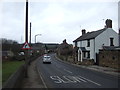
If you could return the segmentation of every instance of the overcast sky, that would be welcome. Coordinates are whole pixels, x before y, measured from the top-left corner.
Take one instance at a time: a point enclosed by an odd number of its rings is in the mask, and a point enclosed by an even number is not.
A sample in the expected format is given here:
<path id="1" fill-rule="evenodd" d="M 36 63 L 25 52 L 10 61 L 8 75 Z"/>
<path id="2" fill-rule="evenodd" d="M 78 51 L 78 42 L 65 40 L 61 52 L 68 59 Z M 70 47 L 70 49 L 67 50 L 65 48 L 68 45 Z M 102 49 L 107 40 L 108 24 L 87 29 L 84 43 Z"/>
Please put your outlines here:
<path id="1" fill-rule="evenodd" d="M 86 29 L 87 32 L 94 31 L 98 30 L 103 28 L 105 24 L 105 20 L 107 19 L 111 19 L 113 23 L 113 28 L 117 33 L 118 31 L 118 1 L 120 0 L 112 0 L 100 1 L 90 0 L 89 2 L 85 0 L 86 1 L 76 0 L 43 0 L 45 1 L 37 0 L 29 0 L 29 22 L 33 23 L 32 24 L 32 41 L 34 44 L 35 40 L 35 35 L 38 34 L 42 34 L 41 36 L 37 36 L 37 42 L 50 43 L 62 43 L 63 40 L 66 39 L 68 43 L 72 44 L 74 40 L 80 36 L 81 35 L 81 31 L 82 29 Z M 5 38 L 15 40 L 19 42 L 20 43 L 24 43 L 25 41 L 25 37 L 24 39 L 25 33 L 25 0 L 21 0 L 16 2 L 15 0 L 12 0 L 12 2 L 7 2 L 10 0 L 4 0 L 0 1 L 0 38 Z"/>

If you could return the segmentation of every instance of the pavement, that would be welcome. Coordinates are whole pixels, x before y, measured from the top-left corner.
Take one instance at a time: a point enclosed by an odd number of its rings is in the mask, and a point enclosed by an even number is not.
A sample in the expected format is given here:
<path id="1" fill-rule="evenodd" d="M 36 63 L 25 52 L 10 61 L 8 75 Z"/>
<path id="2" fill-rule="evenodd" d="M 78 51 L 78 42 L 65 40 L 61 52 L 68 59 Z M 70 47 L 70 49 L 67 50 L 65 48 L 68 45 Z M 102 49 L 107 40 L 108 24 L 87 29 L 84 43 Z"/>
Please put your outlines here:
<path id="1" fill-rule="evenodd" d="M 81 68 L 86 68 L 92 70 L 93 70 L 104 73 L 116 76 L 119 76 L 120 75 L 120 71 L 118 69 L 114 69 L 109 67 L 104 67 L 95 65 L 85 66 L 80 65 L 82 66 L 78 65 L 77 66 L 83 67 Z"/>
<path id="2" fill-rule="evenodd" d="M 89 66 L 85 65 L 80 65 L 69 63 L 71 62 L 64 61 L 59 58 L 55 55 L 56 58 L 61 61 L 65 63 L 69 64 L 83 68 L 84 68 L 96 71 L 104 73 L 115 76 L 118 76 L 116 77 L 120 76 L 120 70 L 111 68 L 109 67 L 104 67 L 96 65 L 87 65 Z"/>
<path id="3" fill-rule="evenodd" d="M 36 66 L 36 63 L 37 59 L 32 62 L 31 63 L 29 67 L 28 68 L 28 78 L 24 78 L 21 88 L 45 88 L 44 84 L 42 80 L 42 78 L 43 77 L 39 76 Z"/>
<path id="4" fill-rule="evenodd" d="M 46 86 L 45 86 L 42 78 L 40 74 L 39 76 L 39 72 L 37 71 L 36 64 L 37 59 L 32 62 L 31 63 L 31 64 L 28 68 L 28 78 L 24 78 L 21 88 L 46 88 Z M 87 66 L 80 65 L 72 64 L 73 65 L 84 68 L 88 69 L 93 70 L 104 73 L 116 76 L 119 76 L 120 74 L 118 70 L 116 69 L 111 68 L 107 67 L 103 67 L 95 65 Z M 71 63 L 64 61 L 63 61 L 58 58 L 59 60 L 66 63 L 71 64 Z"/>

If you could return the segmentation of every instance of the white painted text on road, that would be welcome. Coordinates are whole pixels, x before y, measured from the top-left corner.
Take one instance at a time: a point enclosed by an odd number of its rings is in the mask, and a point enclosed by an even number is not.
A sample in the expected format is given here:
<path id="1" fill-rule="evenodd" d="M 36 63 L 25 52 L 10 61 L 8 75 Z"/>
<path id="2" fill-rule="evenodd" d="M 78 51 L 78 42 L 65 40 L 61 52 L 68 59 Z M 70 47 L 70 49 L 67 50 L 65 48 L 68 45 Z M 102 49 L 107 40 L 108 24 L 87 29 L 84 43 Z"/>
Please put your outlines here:
<path id="1" fill-rule="evenodd" d="M 55 83 L 80 83 L 85 82 L 83 83 L 89 82 L 95 84 L 99 86 L 101 86 L 101 84 L 100 84 L 88 79 L 81 76 L 60 76 L 62 77 L 56 76 L 50 76 L 51 79 L 54 80 Z"/>

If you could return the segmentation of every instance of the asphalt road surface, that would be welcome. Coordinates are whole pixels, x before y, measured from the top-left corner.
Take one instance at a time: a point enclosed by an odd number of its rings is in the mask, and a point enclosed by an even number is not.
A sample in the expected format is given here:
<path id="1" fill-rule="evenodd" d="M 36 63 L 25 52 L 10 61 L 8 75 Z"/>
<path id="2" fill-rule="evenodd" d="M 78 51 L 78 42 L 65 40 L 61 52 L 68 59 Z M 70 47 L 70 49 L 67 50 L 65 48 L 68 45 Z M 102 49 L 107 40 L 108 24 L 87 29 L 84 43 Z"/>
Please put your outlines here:
<path id="1" fill-rule="evenodd" d="M 106 74 L 99 72 L 83 68 L 75 66 L 62 62 L 55 57 L 55 54 L 50 54 L 52 61 L 52 63 L 50 64 L 43 64 L 41 56 L 39 59 L 36 64 L 38 69 L 39 75 L 42 76 L 42 79 L 46 88 L 118 88 L 118 79 L 117 77 Z"/>

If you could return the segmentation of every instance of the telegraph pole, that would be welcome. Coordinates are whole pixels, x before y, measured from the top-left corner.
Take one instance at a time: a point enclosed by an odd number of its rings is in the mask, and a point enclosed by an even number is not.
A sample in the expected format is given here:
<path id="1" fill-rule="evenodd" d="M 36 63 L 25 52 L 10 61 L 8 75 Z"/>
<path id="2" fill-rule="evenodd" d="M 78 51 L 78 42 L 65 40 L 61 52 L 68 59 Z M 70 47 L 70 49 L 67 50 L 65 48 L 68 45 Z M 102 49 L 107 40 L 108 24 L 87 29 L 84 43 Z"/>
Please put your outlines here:
<path id="1" fill-rule="evenodd" d="M 25 41 L 28 42 L 28 0 L 26 0 L 26 19 L 25 23 L 26 21 L 25 30 Z"/>
<path id="2" fill-rule="evenodd" d="M 26 13 L 25 26 L 25 42 L 28 42 L 28 0 L 26 0 Z M 27 69 L 28 67 L 28 61 L 29 63 L 28 58 L 28 50 L 25 50 L 25 76 L 27 79 L 28 75 Z"/>

